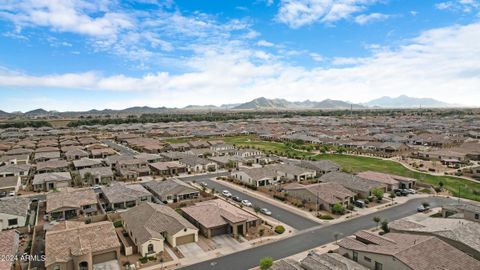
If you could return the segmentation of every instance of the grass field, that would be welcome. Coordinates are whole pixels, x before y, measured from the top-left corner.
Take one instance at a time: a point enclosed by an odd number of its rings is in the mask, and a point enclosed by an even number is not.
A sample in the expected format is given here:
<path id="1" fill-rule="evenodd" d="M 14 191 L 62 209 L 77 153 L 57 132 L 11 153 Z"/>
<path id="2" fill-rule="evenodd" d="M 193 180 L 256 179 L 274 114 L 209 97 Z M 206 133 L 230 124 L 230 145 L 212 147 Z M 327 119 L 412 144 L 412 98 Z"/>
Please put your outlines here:
<path id="1" fill-rule="evenodd" d="M 324 159 L 333 161 L 341 165 L 343 170 L 354 173 L 369 170 L 379 172 L 394 174 L 402 176 L 414 178 L 421 182 L 435 186 L 438 186 L 440 182 L 443 182 L 445 188 L 450 191 L 453 195 L 473 200 L 480 201 L 480 183 L 475 182 L 460 178 L 451 176 L 436 176 L 425 173 L 417 172 L 408 169 L 396 162 L 374 158 L 348 155 L 334 154 L 316 154 L 298 150 L 289 147 L 283 143 L 277 142 L 263 141 L 254 136 L 235 136 L 222 138 L 228 143 L 234 144 L 237 146 L 242 146 L 253 147 L 268 152 L 284 156 L 301 158 Z M 475 195 L 474 191 L 478 192 Z"/>

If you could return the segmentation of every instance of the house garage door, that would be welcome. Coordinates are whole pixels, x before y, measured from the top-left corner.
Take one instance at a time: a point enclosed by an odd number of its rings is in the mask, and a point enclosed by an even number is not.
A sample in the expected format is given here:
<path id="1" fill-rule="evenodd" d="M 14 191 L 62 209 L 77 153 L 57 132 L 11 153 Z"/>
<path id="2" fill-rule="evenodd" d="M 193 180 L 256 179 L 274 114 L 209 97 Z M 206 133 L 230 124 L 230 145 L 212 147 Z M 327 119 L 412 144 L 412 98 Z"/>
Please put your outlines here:
<path id="1" fill-rule="evenodd" d="M 118 259 L 117 258 L 116 253 L 117 252 L 113 251 L 107 253 L 95 255 L 93 257 L 93 264 L 96 264 L 105 262 Z"/>
<path id="2" fill-rule="evenodd" d="M 224 227 L 215 228 L 211 229 L 211 235 L 212 237 L 215 236 L 226 234 L 227 234 L 227 231 L 228 227 L 226 226 L 222 226 Z"/>
<path id="3" fill-rule="evenodd" d="M 187 235 L 179 237 L 176 238 L 176 244 L 179 245 L 190 243 L 195 241 L 195 234 L 190 234 L 188 235 Z"/>

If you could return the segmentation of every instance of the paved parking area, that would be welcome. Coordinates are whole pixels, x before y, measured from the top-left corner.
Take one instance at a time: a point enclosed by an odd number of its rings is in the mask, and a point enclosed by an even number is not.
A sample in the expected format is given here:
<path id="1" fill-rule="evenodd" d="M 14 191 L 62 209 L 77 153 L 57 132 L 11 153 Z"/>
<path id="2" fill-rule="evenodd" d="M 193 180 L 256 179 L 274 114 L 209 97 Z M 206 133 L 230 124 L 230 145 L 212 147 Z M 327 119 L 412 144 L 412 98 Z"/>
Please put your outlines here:
<path id="1" fill-rule="evenodd" d="M 230 236 L 228 235 L 222 235 L 218 236 L 212 237 L 213 242 L 216 244 L 218 249 L 222 249 L 227 248 L 234 250 L 240 250 L 241 248 L 241 243 L 236 240 Z"/>
<path id="2" fill-rule="evenodd" d="M 93 265 L 93 269 L 96 270 L 119 270 L 121 269 L 119 264 L 118 260 L 111 260 L 113 261 L 108 261 L 106 262 Z"/>

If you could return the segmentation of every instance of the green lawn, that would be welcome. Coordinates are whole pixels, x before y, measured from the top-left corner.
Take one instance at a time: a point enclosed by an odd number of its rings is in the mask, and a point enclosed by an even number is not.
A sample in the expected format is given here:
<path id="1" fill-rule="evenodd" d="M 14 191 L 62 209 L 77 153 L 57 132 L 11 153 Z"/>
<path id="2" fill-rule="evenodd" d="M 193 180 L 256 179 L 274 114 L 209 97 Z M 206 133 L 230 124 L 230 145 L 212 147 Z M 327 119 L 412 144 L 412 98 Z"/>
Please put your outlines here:
<path id="1" fill-rule="evenodd" d="M 316 159 L 324 159 L 333 161 L 341 165 L 343 169 L 349 172 L 358 172 L 368 170 L 393 174 L 414 178 L 424 183 L 430 184 L 434 186 L 438 186 L 440 181 L 444 183 L 444 187 L 450 191 L 453 195 L 473 200 L 480 201 L 480 195 L 474 194 L 474 191 L 480 192 L 480 183 L 478 183 L 464 179 L 450 176 L 434 176 L 426 173 L 416 172 L 412 171 L 393 161 L 390 161 L 373 158 L 346 155 L 330 154 L 323 154 L 315 156 Z"/>

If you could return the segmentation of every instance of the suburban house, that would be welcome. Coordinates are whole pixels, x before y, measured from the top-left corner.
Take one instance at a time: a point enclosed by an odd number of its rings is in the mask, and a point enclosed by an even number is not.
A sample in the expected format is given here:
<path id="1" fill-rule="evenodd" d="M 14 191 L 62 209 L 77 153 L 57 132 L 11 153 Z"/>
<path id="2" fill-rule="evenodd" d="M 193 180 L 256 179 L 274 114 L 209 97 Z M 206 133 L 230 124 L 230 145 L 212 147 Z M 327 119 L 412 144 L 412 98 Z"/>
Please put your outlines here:
<path id="1" fill-rule="evenodd" d="M 235 180 L 254 186 L 258 187 L 271 185 L 277 182 L 279 178 L 276 171 L 271 167 L 266 166 L 262 168 L 243 168 L 237 171 L 232 171 L 231 175 Z"/>
<path id="2" fill-rule="evenodd" d="M 277 174 L 281 180 L 294 181 L 300 181 L 314 178 L 316 175 L 316 171 L 314 170 L 309 169 L 289 164 L 276 164 L 271 166 Z"/>
<path id="3" fill-rule="evenodd" d="M 260 150 L 249 148 L 243 148 L 245 149 L 241 149 L 235 150 L 235 151 L 234 155 L 237 156 L 244 158 L 261 156 L 265 154 Z"/>
<path id="4" fill-rule="evenodd" d="M 99 167 L 103 166 L 103 161 L 100 159 L 95 159 L 85 158 L 81 158 L 83 159 L 75 160 L 73 162 L 74 167 L 76 170 L 80 170 L 86 168 L 90 168 Z"/>
<path id="5" fill-rule="evenodd" d="M 412 270 L 448 269 L 453 270 L 480 269 L 480 261 L 473 258 L 434 236 L 400 233 L 390 233 L 380 236 L 374 233 L 367 231 L 360 231 L 351 236 L 345 238 L 338 242 L 340 254 L 370 269 L 381 270 L 385 269 Z"/>
<path id="6" fill-rule="evenodd" d="M 216 171 L 217 169 L 217 164 L 214 162 L 207 159 L 201 158 L 191 155 L 185 155 L 179 159 L 180 163 L 186 166 L 188 172 L 199 173 L 211 171 Z"/>
<path id="7" fill-rule="evenodd" d="M 77 159 L 87 158 L 89 155 L 89 153 L 83 150 L 79 149 L 71 149 L 73 150 L 69 150 L 64 153 L 65 156 L 68 161 L 79 160 Z"/>
<path id="8" fill-rule="evenodd" d="M 355 197 L 355 193 L 337 183 L 329 182 L 331 183 L 320 183 L 308 185 L 304 185 L 297 183 L 286 184 L 283 188 L 288 195 L 306 202 L 317 205 L 318 209 L 321 210 L 332 211 L 332 207 L 336 204 L 339 204 L 345 208 L 347 208 L 353 201 Z"/>
<path id="9" fill-rule="evenodd" d="M 165 203 L 169 203 L 181 201 L 186 200 L 195 199 L 199 197 L 199 190 L 180 180 L 175 178 L 165 180 L 161 181 L 154 180 L 148 182 L 144 184 L 145 188 L 151 192 L 158 200 Z"/>
<path id="10" fill-rule="evenodd" d="M 56 159 L 56 160 L 60 159 L 60 151 L 56 150 L 58 151 L 48 152 L 39 152 L 35 153 L 34 157 L 34 161 L 37 162 L 48 161 L 46 160 Z"/>
<path id="11" fill-rule="evenodd" d="M 172 247 L 198 241 L 198 229 L 190 223 L 173 209 L 167 206 L 149 202 L 145 202 L 125 212 L 121 213 L 124 228 L 134 243 L 137 247 L 138 252 L 142 256 L 154 256 L 160 252 L 164 252 L 164 240 Z"/>
<path id="12" fill-rule="evenodd" d="M 332 172 L 326 174 L 318 179 L 322 182 L 332 182 L 337 183 L 352 191 L 356 193 L 359 197 L 364 198 L 371 196 L 371 191 L 376 188 L 386 192 L 387 188 L 387 185 L 379 182 L 365 179 L 351 174 L 340 172 Z"/>
<path id="13" fill-rule="evenodd" d="M 294 260 L 289 258 L 280 260 L 274 263 L 271 270 L 368 270 L 369 268 L 363 266 L 337 253 L 327 253 L 319 254 L 315 252 L 309 252 L 307 256 L 303 259 L 299 261 Z"/>
<path id="14" fill-rule="evenodd" d="M 358 177 L 369 180 L 378 182 L 387 185 L 387 191 L 391 191 L 398 188 L 405 189 L 411 189 L 415 187 L 416 181 L 415 179 L 389 174 L 370 171 L 366 171 L 357 174 Z"/>
<path id="15" fill-rule="evenodd" d="M 79 171 L 79 172 L 81 179 L 89 185 L 93 186 L 94 185 L 101 184 L 106 185 L 104 184 L 109 184 L 113 181 L 114 177 L 114 173 L 110 167 L 94 167 L 92 168 L 84 168 L 80 170 Z"/>
<path id="16" fill-rule="evenodd" d="M 34 191 L 48 191 L 66 187 L 69 187 L 72 180 L 71 176 L 69 172 L 51 172 L 53 173 L 48 173 L 36 174 L 32 182 L 33 187 Z"/>
<path id="17" fill-rule="evenodd" d="M 14 192 L 16 195 L 19 190 L 21 186 L 21 177 L 19 176 L 10 176 L 8 177 L 4 177 L 0 178 L 0 197 L 4 196 L 10 193 L 10 192 Z"/>
<path id="18" fill-rule="evenodd" d="M 69 163 L 67 161 L 63 160 L 47 160 L 49 161 L 39 162 L 34 165 L 37 173 L 55 172 L 66 171 L 68 170 Z"/>
<path id="19" fill-rule="evenodd" d="M 118 154 L 112 149 L 108 147 L 103 147 L 101 148 L 91 149 L 90 151 L 91 153 L 91 157 L 94 158 L 102 159 L 107 157 L 110 156 Z"/>
<path id="20" fill-rule="evenodd" d="M 206 148 L 210 147 L 210 144 L 206 141 L 197 140 L 195 141 L 189 141 L 188 144 L 189 144 L 191 148 Z"/>
<path id="21" fill-rule="evenodd" d="M 10 198 L 5 198 L 0 201 L 0 230 L 4 230 L 14 228 L 26 226 L 28 221 L 29 211 L 31 202 L 29 198 L 19 197 L 14 197 Z"/>
<path id="22" fill-rule="evenodd" d="M 480 261 L 480 238 L 471 236 L 480 235 L 480 223 L 463 219 L 441 218 L 428 218 L 419 220 L 412 217 L 407 217 L 402 219 L 396 220 L 389 223 L 389 227 L 392 232 L 404 233 L 435 236 L 447 243 Z"/>
<path id="23" fill-rule="evenodd" d="M 1 166 L 0 169 L 0 177 L 17 176 L 23 177 L 27 177 L 29 174 L 31 167 L 30 165 L 24 164 L 8 164 L 10 165 Z"/>
<path id="24" fill-rule="evenodd" d="M 116 161 L 115 165 L 114 167 L 118 175 L 126 179 L 135 179 L 142 176 L 146 176 L 150 175 L 150 169 L 147 162 L 143 160 L 139 159 L 131 158 L 129 159 L 123 159 Z"/>
<path id="25" fill-rule="evenodd" d="M 11 260 L 6 258 L 15 258 L 17 255 L 20 241 L 19 236 L 19 232 L 16 230 L 6 230 L 4 231 L 0 231 L 0 254 L 7 259 L 0 260 L 0 269 L 9 270 L 14 270 L 15 260 Z"/>
<path id="26" fill-rule="evenodd" d="M 480 222 L 480 205 L 471 202 L 467 203 L 450 205 L 446 205 L 442 207 L 442 216 L 445 217 L 465 219 L 471 221 Z"/>
<path id="27" fill-rule="evenodd" d="M 106 262 L 118 260 L 120 255 L 120 243 L 118 239 L 113 225 L 110 221 L 105 221 L 87 224 L 83 222 L 73 221 L 64 221 L 52 227 L 46 232 L 45 239 L 45 268 L 48 270 L 68 270 L 72 269 L 87 270 L 98 269 L 93 266 Z M 117 261 L 118 270 L 120 268 Z"/>
<path id="28" fill-rule="evenodd" d="M 92 189 L 88 188 L 80 189 L 67 188 L 58 192 L 48 193 L 46 199 L 46 212 L 48 215 L 50 220 L 69 219 L 75 218 L 81 216 L 89 216 L 97 214 L 98 210 L 98 202 L 96 193 Z"/>
<path id="29" fill-rule="evenodd" d="M 297 166 L 313 170 L 317 171 L 316 172 L 316 176 L 319 177 L 327 173 L 332 172 L 340 171 L 340 165 L 328 160 L 310 161 L 306 160 L 302 160 L 296 164 Z"/>
<path id="30" fill-rule="evenodd" d="M 153 175 L 166 176 L 172 176 L 187 172 L 187 170 L 186 166 L 177 161 L 166 161 L 164 162 L 157 162 L 149 164 L 151 170 Z"/>
<path id="31" fill-rule="evenodd" d="M 215 199 L 196 203 L 192 206 L 182 208 L 185 217 L 198 228 L 203 235 L 209 238 L 220 235 L 226 234 L 230 234 L 234 237 L 241 235 L 245 236 L 249 230 L 256 230 L 261 223 L 261 219 L 258 217 L 242 209 L 220 199 Z"/>
<path id="32" fill-rule="evenodd" d="M 105 207 L 109 210 L 124 209 L 136 206 L 145 201 L 152 202 L 152 194 L 141 185 L 139 184 L 129 184 L 117 183 L 110 186 L 104 186 L 101 188 L 102 192 L 100 195 L 100 198 L 105 200 Z"/>
<path id="33" fill-rule="evenodd" d="M 15 164 L 24 164 L 22 165 L 30 164 L 30 156 L 28 155 L 15 155 L 13 156 L 9 155 L 1 156 L 0 154 L 0 164 L 6 164 L 4 165 Z"/>

